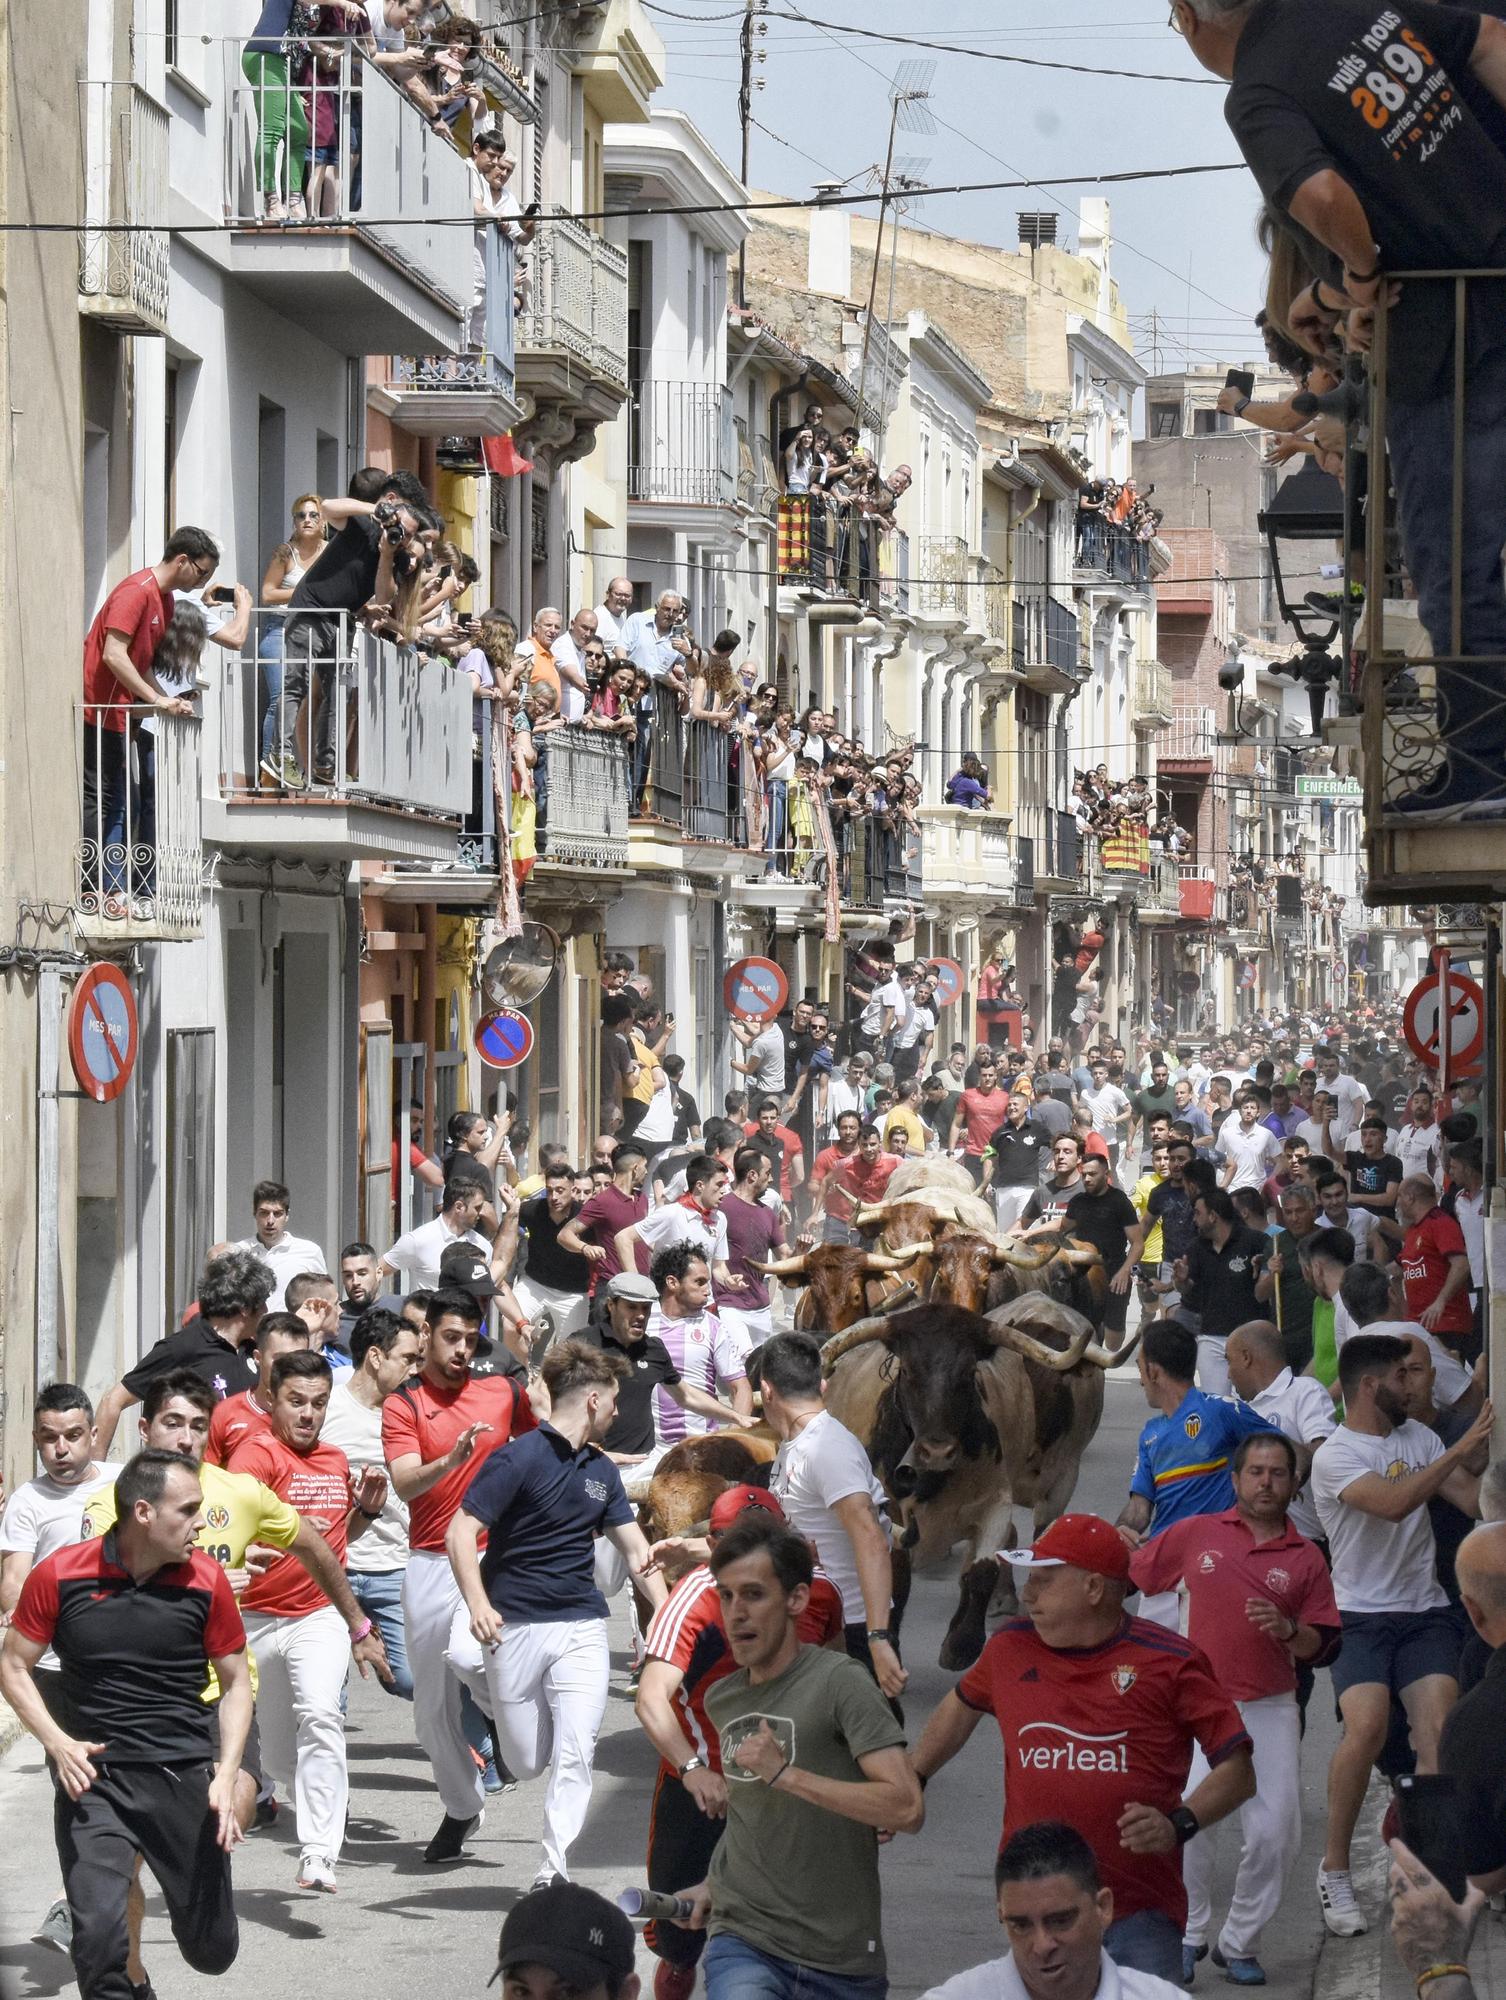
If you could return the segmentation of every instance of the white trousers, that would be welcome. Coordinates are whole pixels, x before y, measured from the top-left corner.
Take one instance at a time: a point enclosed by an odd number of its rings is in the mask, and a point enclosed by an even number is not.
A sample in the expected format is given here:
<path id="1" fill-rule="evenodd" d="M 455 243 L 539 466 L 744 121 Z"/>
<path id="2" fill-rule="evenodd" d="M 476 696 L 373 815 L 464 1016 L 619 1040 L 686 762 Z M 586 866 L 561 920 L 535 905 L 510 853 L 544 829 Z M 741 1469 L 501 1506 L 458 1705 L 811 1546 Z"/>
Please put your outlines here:
<path id="1" fill-rule="evenodd" d="M 453 1818 L 470 1819 L 481 1812 L 485 1796 L 479 1772 L 463 1731 L 460 1686 L 446 1659 L 454 1614 L 465 1607 L 447 1557 L 443 1552 L 414 1551 L 404 1574 L 401 1598 L 409 1663 L 414 1683 L 414 1720 L 417 1739 L 428 1757 L 444 1811 Z"/>
<path id="2" fill-rule="evenodd" d="M 1030 1186 L 1003 1186 L 992 1189 L 998 1226 L 1002 1230 L 1006 1230 L 1018 1220 L 1035 1189 Z"/>
<path id="3" fill-rule="evenodd" d="M 1230 1381 L 1225 1354 L 1226 1337 L 1197 1334 L 1197 1384 L 1207 1395 L 1228 1396 L 1230 1389 Z"/>
<path id="4" fill-rule="evenodd" d="M 748 1353 L 771 1337 L 773 1329 L 771 1308 L 750 1309 L 718 1303 L 716 1311 L 723 1327 L 729 1331 L 737 1342 L 741 1355 L 745 1360 Z"/>
<path id="5" fill-rule="evenodd" d="M 1217 1942 L 1228 1958 L 1254 1956 L 1263 1928 L 1276 1913 L 1301 1842 L 1299 1716 L 1294 1692 L 1236 1703 L 1252 1741 L 1256 1794 L 1238 1810 L 1242 1847 L 1230 1909 Z M 1220 1822 L 1191 1840 L 1183 1851 L 1183 1875 L 1189 1901 L 1185 1940 L 1191 1944 L 1205 1943 L 1212 1919 L 1211 1890 L 1220 1834 L 1226 1822 Z M 1195 1748 L 1187 1788 L 1189 1795 L 1209 1772 L 1202 1749 Z"/>
<path id="6" fill-rule="evenodd" d="M 589 1305 L 588 1295 L 567 1292 L 541 1283 L 524 1274 L 512 1283 L 513 1293 L 519 1304 L 531 1318 L 546 1310 L 555 1318 L 554 1340 L 561 1341 L 572 1338 L 583 1331 L 587 1324 Z"/>
<path id="7" fill-rule="evenodd" d="M 348 1802 L 348 1777 L 341 1695 L 350 1666 L 351 1652 L 347 1622 L 331 1605 L 298 1617 L 279 1617 L 249 1612 L 244 1615 L 248 1643 L 257 1661 L 259 1680 L 257 1711 L 265 1772 L 292 1787 L 300 1848 L 337 1860 L 342 1845 Z"/>
<path id="8" fill-rule="evenodd" d="M 505 1625 L 499 1645 L 489 1650 L 485 1662 L 497 1749 L 511 1771 L 520 1779 L 532 1778 L 550 1766 L 543 1812 L 543 1859 L 547 1871 L 567 1877 L 568 1850 L 583 1826 L 591 1795 L 594 1749 L 608 1699 L 610 1665 L 606 1620 L 592 1619 L 546 1623 Z"/>

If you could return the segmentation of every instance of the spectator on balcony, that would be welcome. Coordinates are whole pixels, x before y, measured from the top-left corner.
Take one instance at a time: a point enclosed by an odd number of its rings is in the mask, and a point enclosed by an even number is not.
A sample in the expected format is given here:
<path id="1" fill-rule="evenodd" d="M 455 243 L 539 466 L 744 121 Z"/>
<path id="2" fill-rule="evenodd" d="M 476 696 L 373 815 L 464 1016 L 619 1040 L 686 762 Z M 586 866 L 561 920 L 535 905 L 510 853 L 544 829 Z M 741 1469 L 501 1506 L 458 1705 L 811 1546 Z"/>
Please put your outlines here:
<path id="1" fill-rule="evenodd" d="M 534 233 L 533 219 L 524 217 L 516 196 L 509 184 L 516 168 L 516 160 L 507 151 L 501 132 L 494 127 L 476 131 L 472 143 L 469 171 L 476 227 L 473 236 L 473 291 L 467 338 L 468 350 L 480 354 L 486 347 L 487 259 L 489 232 L 495 225 L 520 245 L 531 241 Z"/>
<path id="2" fill-rule="evenodd" d="M 351 206 L 359 207 L 359 168 L 362 96 L 358 70 L 352 51 L 354 43 L 371 44 L 370 26 L 364 7 L 351 0 L 325 0 L 317 6 L 314 30 L 296 74 L 303 91 L 310 136 L 311 167 L 305 204 L 309 216 L 335 216 L 341 209 L 342 109 L 349 138 L 351 158 Z"/>
<path id="3" fill-rule="evenodd" d="M 782 454 L 783 485 L 786 495 L 810 496 L 812 476 L 817 472 L 813 430 L 808 427 L 801 427 L 788 447 Z"/>
<path id="4" fill-rule="evenodd" d="M 637 716 L 639 675 L 630 664 L 618 664 L 593 693 L 585 722 L 586 728 L 618 737 L 631 767 L 638 726 Z M 598 648 L 603 666 L 608 665 L 605 650 Z"/>
<path id="5" fill-rule="evenodd" d="M 337 531 L 314 567 L 299 578 L 290 601 L 284 643 L 284 677 L 274 749 L 261 768 L 275 785 L 297 790 L 306 782 L 296 754 L 298 716 L 316 668 L 321 708 L 312 730 L 314 774 L 321 782 L 331 782 L 335 774 L 333 664 L 352 643 L 345 621 L 363 612 L 374 601 L 387 606 L 397 601 L 400 589 L 396 561 L 399 551 L 411 557 L 411 546 L 421 526 L 434 520 L 424 490 L 414 474 L 367 467 L 353 477 L 348 496 L 323 502 L 325 517 Z"/>
<path id="6" fill-rule="evenodd" d="M 298 496 L 292 505 L 292 535 L 272 553 L 262 579 L 261 603 L 277 612 L 260 620 L 260 637 L 257 651 L 263 691 L 259 754 L 265 758 L 272 748 L 275 706 L 281 693 L 284 669 L 284 607 L 290 603 L 296 584 L 323 552 L 328 533 L 319 496 L 309 493 Z"/>
<path id="7" fill-rule="evenodd" d="M 244 645 L 249 631 L 253 600 L 249 591 L 239 582 L 232 587 L 233 612 L 212 628 L 205 607 L 189 597 L 180 597 L 152 662 L 153 677 L 163 693 L 189 702 L 197 695 L 204 644 L 210 639 L 237 654 Z M 146 857 L 145 870 L 134 885 L 147 900 L 155 895 L 155 857 L 157 830 L 157 716 L 155 711 L 141 719 L 136 741 L 139 802 L 134 843 Z"/>
<path id="8" fill-rule="evenodd" d="M 609 580 L 602 604 L 596 608 L 597 633 L 611 657 L 621 660 L 629 658 L 624 634 L 632 614 L 634 587 L 630 579 L 620 576 Z"/>
<path id="9" fill-rule="evenodd" d="M 406 84 L 409 94 L 435 130 L 448 138 L 469 105 L 474 121 L 487 116 L 487 99 L 474 77 L 479 66 L 480 31 L 476 23 L 463 16 L 451 15 L 429 40 L 430 62 Z"/>
<path id="10" fill-rule="evenodd" d="M 304 99 L 293 78 L 308 60 L 310 38 L 318 33 L 320 9 L 318 0 L 264 0 L 253 34 L 242 52 L 241 69 L 253 91 L 257 129 L 255 175 L 262 221 L 304 220 L 307 215 L 304 186 L 310 132 Z M 279 150 L 284 156 L 279 170 Z"/>
<path id="11" fill-rule="evenodd" d="M 794 858 L 789 795 L 796 776 L 797 747 L 793 739 L 793 710 L 782 705 L 776 712 L 771 727 L 760 735 L 756 752 L 762 774 L 767 832 L 768 874 L 789 878 L 793 872 Z"/>
<path id="12" fill-rule="evenodd" d="M 591 692 L 591 680 L 588 673 L 586 655 L 596 638 L 598 623 L 597 613 L 584 606 L 576 611 L 565 630 L 560 632 L 550 649 L 559 679 L 561 719 L 567 723 L 577 723 L 584 717 Z M 602 656 L 598 647 L 597 662 L 599 668 Z"/>
<path id="13" fill-rule="evenodd" d="M 425 54 L 421 41 L 410 37 L 425 10 L 426 0 L 382 0 L 370 10 L 368 17 L 371 34 L 370 60 L 394 81 L 405 86 L 424 66 Z"/>
<path id="14" fill-rule="evenodd" d="M 963 752 L 958 769 L 948 781 L 945 790 L 945 803 L 971 810 L 986 810 L 991 807 L 992 797 L 981 760 L 975 752 Z"/>
<path id="15" fill-rule="evenodd" d="M 513 870 L 519 885 L 527 878 L 539 851 L 539 832 L 547 821 L 549 793 L 548 734 L 562 726 L 558 711 L 557 686 L 539 679 L 530 683 L 513 722 L 513 783 L 511 817 Z"/>

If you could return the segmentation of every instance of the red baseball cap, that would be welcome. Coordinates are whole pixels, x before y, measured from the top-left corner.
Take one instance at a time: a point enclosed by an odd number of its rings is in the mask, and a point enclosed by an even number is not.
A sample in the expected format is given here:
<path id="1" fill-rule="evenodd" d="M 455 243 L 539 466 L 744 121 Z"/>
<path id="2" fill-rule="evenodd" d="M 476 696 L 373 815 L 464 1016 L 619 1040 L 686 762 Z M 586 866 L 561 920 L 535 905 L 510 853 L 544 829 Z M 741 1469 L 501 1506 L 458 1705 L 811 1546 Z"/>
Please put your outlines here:
<path id="1" fill-rule="evenodd" d="M 1050 1526 L 1031 1549 L 1001 1551 L 1008 1563 L 1017 1567 L 1069 1566 L 1125 1582 L 1130 1574 L 1130 1550 L 1116 1528 L 1099 1516 L 1082 1513 L 1067 1513 Z"/>
<path id="2" fill-rule="evenodd" d="M 714 1503 L 709 1516 L 709 1531 L 714 1534 L 726 1531 L 742 1513 L 751 1509 L 763 1509 L 782 1522 L 786 1518 L 780 1502 L 767 1489 L 744 1483 L 731 1485 L 719 1495 Z"/>

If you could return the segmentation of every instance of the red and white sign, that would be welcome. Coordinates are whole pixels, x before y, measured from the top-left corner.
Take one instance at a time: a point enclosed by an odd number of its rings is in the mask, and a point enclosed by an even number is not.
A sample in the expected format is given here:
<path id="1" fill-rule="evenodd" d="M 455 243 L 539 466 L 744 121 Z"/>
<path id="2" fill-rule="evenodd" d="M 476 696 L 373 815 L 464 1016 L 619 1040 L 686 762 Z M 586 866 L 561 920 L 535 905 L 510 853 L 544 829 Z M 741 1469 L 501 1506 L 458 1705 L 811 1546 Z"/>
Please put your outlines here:
<path id="1" fill-rule="evenodd" d="M 512 1068 L 524 1062 L 532 1052 L 534 1041 L 533 1027 L 525 1016 L 513 1009 L 501 1009 L 486 1014 L 479 1020 L 474 1031 L 474 1042 L 482 1061 L 491 1068 L 503 1070 Z"/>
<path id="2" fill-rule="evenodd" d="M 1421 1062 L 1439 1071 L 1444 1079 L 1478 1062 L 1484 1049 L 1485 1013 L 1483 990 L 1472 978 L 1450 967 L 1446 972 L 1446 1002 L 1442 963 L 1435 963 L 1434 971 L 1417 983 L 1409 994 L 1404 1007 L 1403 1032 L 1406 1040 Z"/>
<path id="3" fill-rule="evenodd" d="M 788 983 L 784 972 L 775 961 L 760 957 L 749 957 L 732 964 L 723 978 L 723 1003 L 731 1014 L 750 1021 L 766 1022 L 774 1018 L 784 1006 L 788 996 Z"/>
<path id="4" fill-rule="evenodd" d="M 950 1006 L 960 996 L 964 982 L 963 969 L 957 961 L 946 957 L 928 961 L 935 970 L 934 992 L 936 1004 L 940 1007 Z"/>
<path id="5" fill-rule="evenodd" d="M 67 1040 L 73 1073 L 84 1093 L 101 1105 L 116 1100 L 126 1088 L 139 1051 L 139 1023 L 133 992 L 124 974 L 113 964 L 101 963 L 90 966 L 73 989 L 67 1016 Z"/>

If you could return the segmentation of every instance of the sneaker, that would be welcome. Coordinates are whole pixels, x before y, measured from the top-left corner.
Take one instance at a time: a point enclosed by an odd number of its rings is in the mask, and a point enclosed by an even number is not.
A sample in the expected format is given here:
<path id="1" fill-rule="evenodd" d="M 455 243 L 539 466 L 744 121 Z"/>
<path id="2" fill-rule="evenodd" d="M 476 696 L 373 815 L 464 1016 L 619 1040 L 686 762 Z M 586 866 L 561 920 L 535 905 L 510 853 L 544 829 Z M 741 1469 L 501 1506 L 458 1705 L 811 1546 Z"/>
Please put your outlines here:
<path id="1" fill-rule="evenodd" d="M 301 1856 L 296 1883 L 299 1888 L 335 1893 L 337 1885 L 333 1866 L 330 1857 L 305 1849 Z"/>
<path id="2" fill-rule="evenodd" d="M 1266 1984 L 1266 1976 L 1257 1958 L 1252 1955 L 1227 1958 L 1218 1946 L 1213 1948 L 1212 1955 L 1213 1965 L 1223 1971 L 1225 1979 L 1231 1983 L 1249 1986 L 1260 1986 Z"/>
<path id="3" fill-rule="evenodd" d="M 149 1977 L 140 1982 L 130 1982 L 133 2000 L 158 2000 Z"/>
<path id="4" fill-rule="evenodd" d="M 275 1797 L 257 1799 L 252 1825 L 252 1831 L 275 1824 L 279 1811 L 279 1803 Z"/>
<path id="5" fill-rule="evenodd" d="M 1317 1877 L 1317 1890 L 1326 1927 L 1335 1936 L 1352 1937 L 1364 1934 L 1368 1929 L 1368 1922 L 1355 1899 L 1350 1870 L 1330 1871 L 1320 1868 Z"/>
<path id="6" fill-rule="evenodd" d="M 1184 1941 L 1181 1947 L 1182 1961 L 1181 1984 L 1189 1989 L 1194 1985 L 1196 1965 L 1209 1954 L 1207 1943 L 1191 1943 Z"/>
<path id="7" fill-rule="evenodd" d="M 333 785 L 336 780 L 336 765 L 332 759 L 316 761 L 314 772 L 316 782 L 327 785 Z"/>
<path id="8" fill-rule="evenodd" d="M 551 1887 L 558 1883 L 564 1883 L 569 1879 L 545 1867 L 534 1878 L 530 1886 L 530 1893 Z"/>
<path id="9" fill-rule="evenodd" d="M 73 1934 L 73 1923 L 70 1909 L 66 1899 L 60 1898 L 51 1905 L 38 1928 L 32 1935 L 32 1942 L 50 1946 L 66 1955 L 70 1954 Z"/>
<path id="10" fill-rule="evenodd" d="M 654 1978 L 654 2000 L 689 2000 L 694 1990 L 697 1975 L 695 1966 L 679 1966 L 660 1960 L 656 1967 Z"/>
<path id="11" fill-rule="evenodd" d="M 281 755 L 275 752 L 262 760 L 260 771 L 277 788 L 287 790 L 300 790 L 304 788 L 305 782 L 300 766 L 291 755 Z"/>
<path id="12" fill-rule="evenodd" d="M 480 1828 L 485 1814 L 479 1813 L 470 1817 L 461 1818 L 445 1813 L 438 1829 L 424 1851 L 423 1861 L 431 1864 L 460 1858 L 466 1840 Z"/>

